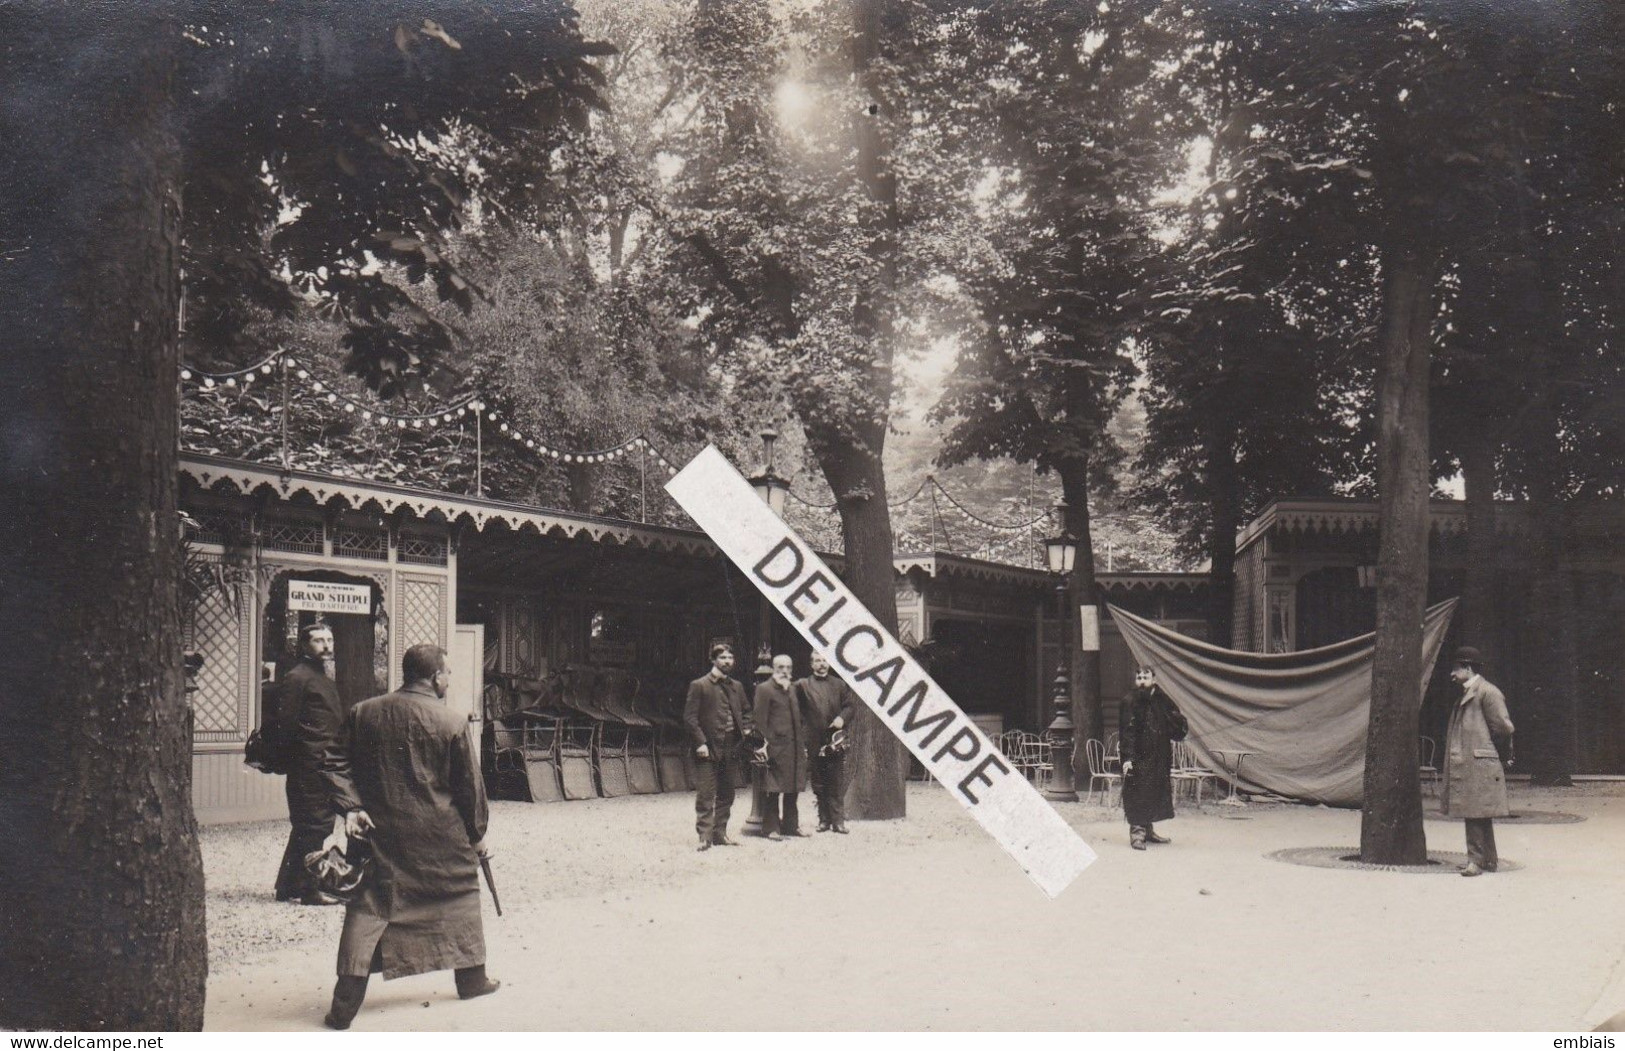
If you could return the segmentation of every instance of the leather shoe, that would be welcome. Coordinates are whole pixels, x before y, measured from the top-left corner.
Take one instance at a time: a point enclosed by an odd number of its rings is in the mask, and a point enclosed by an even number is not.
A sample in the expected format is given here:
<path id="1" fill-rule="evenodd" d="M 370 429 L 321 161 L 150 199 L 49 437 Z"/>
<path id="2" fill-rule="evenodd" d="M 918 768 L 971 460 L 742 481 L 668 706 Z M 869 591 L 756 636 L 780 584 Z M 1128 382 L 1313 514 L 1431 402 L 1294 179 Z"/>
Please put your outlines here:
<path id="1" fill-rule="evenodd" d="M 342 900 L 322 892 L 312 892 L 307 894 L 300 899 L 300 904 L 311 906 L 330 906 L 343 904 Z"/>
<path id="2" fill-rule="evenodd" d="M 466 1000 L 492 994 L 498 990 L 501 984 L 500 980 L 488 979 L 480 986 L 467 992 L 459 991 L 460 999 Z"/>
<path id="3" fill-rule="evenodd" d="M 830 831 L 831 827 L 828 823 L 819 823 L 816 828 L 816 831 L 820 833 Z"/>
<path id="4" fill-rule="evenodd" d="M 323 1024 L 328 1028 L 341 1031 L 348 1030 L 351 1024 L 347 1021 L 341 1022 L 330 1012 L 323 1018 Z"/>
<path id="5" fill-rule="evenodd" d="M 734 847 L 739 845 L 738 842 L 724 835 L 713 840 L 713 845 Z"/>
<path id="6" fill-rule="evenodd" d="M 791 838 L 811 838 L 811 834 L 799 829 L 785 832 L 786 837 Z"/>
<path id="7" fill-rule="evenodd" d="M 766 835 L 766 839 L 776 842 L 783 841 L 785 837 L 780 832 L 773 832 Z"/>
<path id="8" fill-rule="evenodd" d="M 1148 831 L 1146 835 L 1146 842 L 1152 844 L 1167 844 L 1171 843 L 1171 839 L 1152 832 Z"/>
<path id="9" fill-rule="evenodd" d="M 697 852 L 702 852 L 707 851 L 712 848 L 712 843 L 707 840 L 700 840 L 696 848 Z"/>
<path id="10" fill-rule="evenodd" d="M 1460 875 L 1464 877 L 1475 877 L 1480 875 L 1485 871 L 1475 862 L 1470 862 L 1466 867 L 1461 870 Z"/>
<path id="11" fill-rule="evenodd" d="M 850 832 L 844 824 L 837 824 L 839 825 L 834 825 L 832 830 L 836 833 L 844 835 Z"/>

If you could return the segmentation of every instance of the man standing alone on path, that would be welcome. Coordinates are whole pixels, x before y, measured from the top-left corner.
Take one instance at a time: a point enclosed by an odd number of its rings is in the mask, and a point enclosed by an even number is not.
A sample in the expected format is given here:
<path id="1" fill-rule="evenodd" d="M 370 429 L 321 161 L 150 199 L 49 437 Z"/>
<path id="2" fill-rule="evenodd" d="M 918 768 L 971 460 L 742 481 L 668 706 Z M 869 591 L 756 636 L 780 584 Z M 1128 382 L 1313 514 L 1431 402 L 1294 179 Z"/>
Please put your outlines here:
<path id="1" fill-rule="evenodd" d="M 285 788 L 291 830 L 276 880 L 275 891 L 277 901 L 298 900 L 307 905 L 338 905 L 340 901 L 317 890 L 305 869 L 305 855 L 318 850 L 333 831 L 335 814 L 321 772 L 325 754 L 342 731 L 346 712 L 333 677 L 334 637 L 328 624 L 318 622 L 302 628 L 299 634 L 300 660 L 278 686 L 280 700 L 276 713 L 276 739 L 286 747 L 288 766 Z"/>
<path id="2" fill-rule="evenodd" d="M 1123 779 L 1122 802 L 1125 816 L 1130 826 L 1132 849 L 1145 851 L 1147 843 L 1165 844 L 1172 841 L 1156 833 L 1153 822 L 1174 818 L 1171 775 L 1173 741 L 1185 739 L 1189 725 L 1172 700 L 1156 683 L 1153 670 L 1142 666 L 1135 675 L 1135 686 L 1126 701 L 1120 740 Z"/>
<path id="3" fill-rule="evenodd" d="M 487 979 L 479 891 L 479 860 L 492 856 L 484 841 L 489 813 L 479 761 L 467 718 L 444 703 L 450 677 L 444 649 L 423 643 L 409 648 L 403 659 L 404 686 L 400 691 L 360 702 L 350 713 L 342 740 L 329 752 L 323 771 L 336 807 L 345 813 L 346 834 L 366 839 L 372 847 L 373 871 L 346 911 L 331 1010 L 324 1021 L 332 1029 L 346 1029 L 362 1005 L 371 971 L 381 970 L 386 979 L 453 968 L 458 996 L 469 999 L 495 992 L 501 983 Z"/>
<path id="4" fill-rule="evenodd" d="M 761 774 L 763 792 L 762 831 L 767 840 L 780 841 L 787 837 L 807 837 L 799 827 L 798 796 L 807 781 L 807 746 L 800 709 L 792 690 L 793 662 L 787 654 L 772 658 L 772 677 L 757 687 L 751 717 L 766 742 L 768 761 Z"/>
<path id="5" fill-rule="evenodd" d="M 846 835 L 843 799 L 845 754 L 844 733 L 854 717 L 855 695 L 843 680 L 832 674 L 828 661 L 816 651 L 811 658 L 811 675 L 796 682 L 794 689 L 800 710 L 807 746 L 812 788 L 818 804 L 818 832 L 831 831 Z M 836 741 L 836 733 L 844 735 L 842 740 Z"/>
<path id="6" fill-rule="evenodd" d="M 1469 863 L 1460 874 L 1469 878 L 1497 870 L 1498 862 L 1492 819 L 1509 814 L 1504 769 L 1493 738 L 1511 738 L 1514 732 L 1502 692 L 1480 674 L 1481 655 L 1475 647 L 1462 647 L 1456 651 L 1451 679 L 1463 687 L 1463 694 L 1451 712 L 1446 739 L 1445 775 L 1441 803 L 1445 815 L 1463 818 Z"/>
<path id="7" fill-rule="evenodd" d="M 729 676 L 735 660 L 732 648 L 724 643 L 711 647 L 712 670 L 690 683 L 685 703 L 684 722 L 696 751 L 696 826 L 699 852 L 709 850 L 713 845 L 737 846 L 726 833 L 735 793 L 733 760 L 743 733 L 752 726 L 745 710 L 744 686 Z"/>

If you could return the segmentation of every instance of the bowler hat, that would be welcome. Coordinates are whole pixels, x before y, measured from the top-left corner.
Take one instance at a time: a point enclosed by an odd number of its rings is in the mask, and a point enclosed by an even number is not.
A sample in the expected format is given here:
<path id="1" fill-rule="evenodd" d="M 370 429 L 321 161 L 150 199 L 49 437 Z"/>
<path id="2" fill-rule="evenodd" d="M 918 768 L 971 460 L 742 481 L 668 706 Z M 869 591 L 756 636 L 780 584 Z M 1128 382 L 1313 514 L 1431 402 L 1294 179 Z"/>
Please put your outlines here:
<path id="1" fill-rule="evenodd" d="M 1476 666 L 1481 663 L 1481 655 L 1479 649 L 1468 646 L 1462 646 L 1455 651 L 1454 662 L 1460 664 L 1468 664 Z"/>

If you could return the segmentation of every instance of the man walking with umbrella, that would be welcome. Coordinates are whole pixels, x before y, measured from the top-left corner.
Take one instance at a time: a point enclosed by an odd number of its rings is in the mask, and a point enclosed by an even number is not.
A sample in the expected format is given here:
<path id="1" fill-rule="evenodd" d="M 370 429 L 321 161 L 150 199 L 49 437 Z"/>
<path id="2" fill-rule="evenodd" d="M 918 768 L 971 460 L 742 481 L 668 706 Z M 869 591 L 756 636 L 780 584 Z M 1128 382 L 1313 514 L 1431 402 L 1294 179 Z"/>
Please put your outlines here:
<path id="1" fill-rule="evenodd" d="M 495 992 L 500 983 L 487 978 L 479 895 L 479 865 L 491 855 L 484 842 L 489 814 L 477 753 L 466 718 L 445 706 L 449 675 L 444 649 L 427 644 L 410 647 L 403 660 L 404 686 L 400 691 L 361 702 L 351 711 L 342 740 L 330 752 L 323 770 L 336 808 L 345 813 L 346 834 L 366 838 L 372 847 L 373 874 L 348 906 L 337 961 L 338 978 L 325 1024 L 334 1029 L 347 1029 L 363 1002 L 370 972 L 382 970 L 385 979 L 453 968 L 459 997 L 468 999 Z"/>

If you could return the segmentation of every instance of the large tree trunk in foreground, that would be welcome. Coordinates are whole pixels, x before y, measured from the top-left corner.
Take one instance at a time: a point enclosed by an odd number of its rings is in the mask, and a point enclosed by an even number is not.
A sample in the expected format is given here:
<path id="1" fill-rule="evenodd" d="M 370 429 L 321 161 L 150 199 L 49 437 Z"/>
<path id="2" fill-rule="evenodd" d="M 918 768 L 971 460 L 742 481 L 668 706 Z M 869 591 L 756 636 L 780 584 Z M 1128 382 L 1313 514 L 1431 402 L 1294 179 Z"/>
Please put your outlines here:
<path id="1" fill-rule="evenodd" d="M 1366 756 L 1361 832 L 1361 860 L 1382 864 L 1423 864 L 1426 860 L 1418 761 L 1423 632 L 1428 574 L 1430 469 L 1428 427 L 1431 328 L 1434 318 L 1438 263 L 1436 253 L 1412 247 L 1385 251 L 1383 259 L 1383 323 L 1378 401 L 1378 473 L 1380 542 L 1378 560 L 1376 638 Z"/>
<path id="2" fill-rule="evenodd" d="M 1 254 L 7 294 L 0 301 L 8 377 L 0 387 L 0 484 L 8 503 L 0 521 L 0 678 L 5 690 L 0 736 L 0 836 L 6 858 L 0 886 L 0 1026 L 65 1030 L 197 1030 L 203 1022 L 206 955 L 202 866 L 190 796 L 191 746 L 181 663 L 177 481 L 178 152 L 170 121 L 178 26 L 144 6 L 35 4 L 8 8 L 4 41 L 7 84 L 0 102 L 0 140 L 6 144 Z"/>

